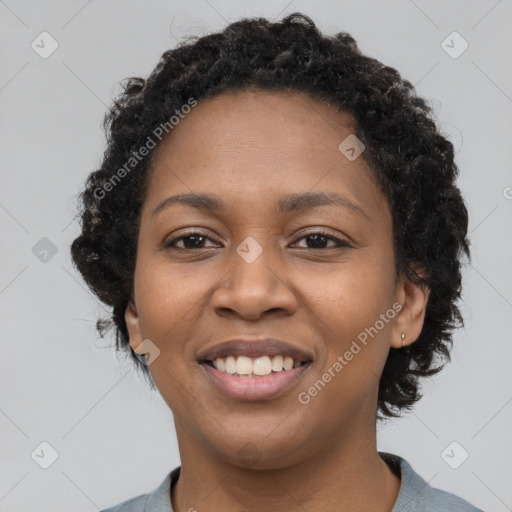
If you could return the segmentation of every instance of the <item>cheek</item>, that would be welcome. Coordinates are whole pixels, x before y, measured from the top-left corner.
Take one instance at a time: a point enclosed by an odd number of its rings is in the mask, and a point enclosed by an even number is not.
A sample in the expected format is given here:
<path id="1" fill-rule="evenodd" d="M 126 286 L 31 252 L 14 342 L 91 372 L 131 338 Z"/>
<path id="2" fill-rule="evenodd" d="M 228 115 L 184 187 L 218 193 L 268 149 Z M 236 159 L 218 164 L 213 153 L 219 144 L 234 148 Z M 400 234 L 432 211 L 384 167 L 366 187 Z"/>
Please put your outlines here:
<path id="1" fill-rule="evenodd" d="M 196 315 L 197 309 L 201 307 L 205 287 L 197 277 L 189 276 L 187 270 L 183 268 L 177 269 L 167 262 L 156 260 L 145 262 L 141 259 L 138 263 L 135 274 L 135 283 L 137 302 L 137 307 L 141 324 L 144 330 L 143 335 L 164 342 L 171 338 L 189 322 L 188 318 Z"/>
<path id="2" fill-rule="evenodd" d="M 365 261 L 361 258 L 352 264 L 345 266 L 341 266 L 334 272 L 326 275 L 309 283 L 308 288 L 312 291 L 308 292 L 309 301 L 317 304 L 317 311 L 321 312 L 321 316 L 332 328 L 333 333 L 340 334 L 342 339 L 349 335 L 357 335 L 361 330 L 374 324 L 381 314 L 391 307 L 394 295 L 394 281 L 392 272 L 388 265 L 373 261 Z"/>
<path id="3" fill-rule="evenodd" d="M 186 414 L 190 393 L 192 389 L 189 372 L 185 363 L 187 355 L 187 340 L 194 336 L 194 329 L 197 324 L 199 312 L 204 306 L 202 299 L 204 288 L 198 279 L 193 279 L 182 266 L 180 270 L 159 258 L 147 259 L 139 258 L 135 274 L 135 284 L 138 312 L 142 336 L 151 340 L 160 350 L 159 355 L 149 367 L 153 380 L 161 395 L 171 410 L 176 411 L 179 416 Z"/>
<path id="4" fill-rule="evenodd" d="M 393 262 L 383 254 L 378 258 L 360 257 L 351 264 L 339 268 L 335 275 L 329 275 L 316 282 L 314 295 L 310 295 L 310 300 L 316 304 L 315 312 L 318 317 L 317 327 L 322 333 L 326 347 L 326 357 L 321 363 L 323 373 L 329 370 L 336 375 L 330 388 L 343 393 L 356 387 L 364 394 L 374 387 L 376 375 L 380 374 L 389 350 L 389 335 L 396 313 L 392 307 L 394 300 L 394 271 Z M 344 359 L 339 363 L 344 367 L 334 366 L 340 355 Z M 343 385 L 344 380 L 350 382 L 350 388 Z"/>
<path id="5" fill-rule="evenodd" d="M 310 413 L 305 420 L 320 416 L 326 418 L 320 429 L 323 435 L 327 436 L 335 432 L 340 418 L 352 417 L 374 406 L 379 380 L 389 349 L 389 334 L 394 314 L 392 307 L 392 296 L 386 283 L 378 272 L 358 273 L 354 272 L 336 280 L 326 280 L 323 294 L 317 296 L 316 329 L 322 335 L 326 350 L 320 359 L 317 371 L 308 379 L 306 387 L 300 390 L 299 402 L 305 405 Z M 381 315 L 385 316 L 386 321 L 381 319 Z"/>
<path id="6" fill-rule="evenodd" d="M 186 374 L 183 362 L 188 332 L 189 318 L 192 313 L 190 302 L 187 298 L 190 291 L 180 285 L 180 280 L 175 273 L 166 272 L 157 265 L 146 266 L 144 271 L 136 271 L 135 276 L 136 295 L 140 329 L 143 339 L 148 339 L 155 344 L 159 351 L 158 356 L 149 367 L 152 378 L 161 395 L 171 409 L 180 409 L 184 407 L 182 402 L 186 401 L 180 392 L 181 386 L 188 387 Z"/>

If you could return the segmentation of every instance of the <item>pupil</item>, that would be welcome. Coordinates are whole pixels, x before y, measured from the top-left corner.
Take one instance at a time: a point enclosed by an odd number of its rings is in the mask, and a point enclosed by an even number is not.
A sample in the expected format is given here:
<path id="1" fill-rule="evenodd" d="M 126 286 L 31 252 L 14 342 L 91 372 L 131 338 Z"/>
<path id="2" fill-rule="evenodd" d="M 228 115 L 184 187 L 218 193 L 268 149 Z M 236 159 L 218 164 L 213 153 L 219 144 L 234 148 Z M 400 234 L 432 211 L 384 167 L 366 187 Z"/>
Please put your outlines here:
<path id="1" fill-rule="evenodd" d="M 326 241 L 326 237 L 323 235 L 311 235 L 307 238 L 311 239 L 309 240 L 313 239 L 315 240 L 314 247 L 318 247 L 318 239 L 323 239 L 324 243 Z M 322 245 L 323 246 L 325 244 L 320 243 L 320 245 Z"/>
<path id="2" fill-rule="evenodd" d="M 184 246 L 187 248 L 199 248 L 200 244 L 204 242 L 204 237 L 201 235 L 190 235 L 183 239 Z M 313 235 L 309 235 L 307 238 L 310 242 L 313 241 L 313 243 L 308 245 L 318 248 L 325 248 L 325 243 L 327 239 L 324 235 L 318 234 Z M 190 245 L 190 247 L 187 246 Z"/>
<path id="3" fill-rule="evenodd" d="M 199 242 L 199 245 L 204 237 L 200 235 L 190 235 L 192 236 L 187 236 L 187 237 L 183 239 L 184 246 L 187 248 L 191 248 L 189 247 L 187 247 L 187 241 L 190 241 L 191 239 L 195 239 L 196 243 L 192 245 L 192 248 L 197 248 Z"/>

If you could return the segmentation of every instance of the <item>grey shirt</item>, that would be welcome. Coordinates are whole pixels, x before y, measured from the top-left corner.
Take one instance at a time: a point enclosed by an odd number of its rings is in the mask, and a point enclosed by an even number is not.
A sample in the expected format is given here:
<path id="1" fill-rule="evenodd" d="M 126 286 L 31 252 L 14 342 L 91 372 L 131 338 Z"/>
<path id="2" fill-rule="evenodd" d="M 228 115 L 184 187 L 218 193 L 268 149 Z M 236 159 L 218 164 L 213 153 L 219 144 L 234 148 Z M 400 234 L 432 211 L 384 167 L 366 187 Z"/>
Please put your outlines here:
<path id="1" fill-rule="evenodd" d="M 431 487 L 424 479 L 415 472 L 407 461 L 400 456 L 379 451 L 380 456 L 391 466 L 399 469 L 401 476 L 401 484 L 398 497 L 391 512 L 484 512 L 466 501 L 451 493 Z M 127 500 L 111 508 L 106 509 L 100 512 L 173 512 L 170 496 L 174 485 L 178 479 L 180 472 L 180 466 L 169 473 L 158 487 L 151 493 L 138 496 Z"/>

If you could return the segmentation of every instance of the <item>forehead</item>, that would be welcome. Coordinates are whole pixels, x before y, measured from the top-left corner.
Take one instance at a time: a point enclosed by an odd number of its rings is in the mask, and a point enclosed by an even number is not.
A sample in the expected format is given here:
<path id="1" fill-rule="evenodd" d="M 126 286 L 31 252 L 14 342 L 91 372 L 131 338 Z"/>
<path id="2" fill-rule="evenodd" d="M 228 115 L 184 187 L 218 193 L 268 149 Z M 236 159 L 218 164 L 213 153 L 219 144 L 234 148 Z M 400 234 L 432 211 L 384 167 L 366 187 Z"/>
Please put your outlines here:
<path id="1" fill-rule="evenodd" d="M 156 151 L 149 180 L 147 198 L 153 206 L 167 195 L 177 193 L 214 191 L 220 196 L 239 201 L 274 201 L 276 195 L 320 190 L 344 193 L 360 203 L 365 198 L 378 207 L 379 195 L 371 171 L 362 157 L 350 161 L 339 149 L 340 143 L 355 132 L 353 117 L 325 101 L 314 98 L 306 94 L 292 92 L 251 90 L 224 93 L 214 98 L 202 100 L 187 114 L 178 123 Z"/>
<path id="2" fill-rule="evenodd" d="M 181 142 L 197 136 L 203 137 L 205 144 L 218 145 L 220 149 L 236 143 L 245 144 L 244 150 L 248 151 L 253 147 L 255 151 L 261 151 L 263 142 L 269 150 L 288 151 L 293 149 L 297 151 L 306 143 L 309 147 L 315 144 L 326 147 L 343 135 L 355 132 L 355 122 L 349 113 L 337 109 L 333 104 L 312 97 L 304 93 L 285 91 L 267 91 L 255 89 L 246 91 L 229 91 L 213 98 L 203 99 L 176 126 L 160 150 L 169 145 L 176 146 Z"/>

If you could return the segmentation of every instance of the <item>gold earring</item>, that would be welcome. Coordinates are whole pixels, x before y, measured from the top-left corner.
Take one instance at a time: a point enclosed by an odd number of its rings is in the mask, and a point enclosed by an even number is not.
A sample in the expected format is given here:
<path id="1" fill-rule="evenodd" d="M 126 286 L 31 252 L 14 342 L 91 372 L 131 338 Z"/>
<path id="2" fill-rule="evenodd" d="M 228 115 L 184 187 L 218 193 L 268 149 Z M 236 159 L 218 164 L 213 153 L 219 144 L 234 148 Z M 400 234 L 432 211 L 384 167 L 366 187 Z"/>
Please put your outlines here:
<path id="1" fill-rule="evenodd" d="M 402 333 L 401 336 L 401 340 L 402 348 L 404 348 L 405 344 L 404 342 L 405 338 L 405 333 Z"/>

